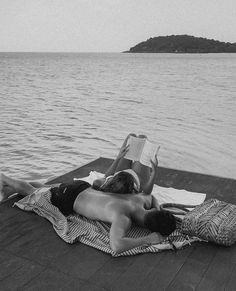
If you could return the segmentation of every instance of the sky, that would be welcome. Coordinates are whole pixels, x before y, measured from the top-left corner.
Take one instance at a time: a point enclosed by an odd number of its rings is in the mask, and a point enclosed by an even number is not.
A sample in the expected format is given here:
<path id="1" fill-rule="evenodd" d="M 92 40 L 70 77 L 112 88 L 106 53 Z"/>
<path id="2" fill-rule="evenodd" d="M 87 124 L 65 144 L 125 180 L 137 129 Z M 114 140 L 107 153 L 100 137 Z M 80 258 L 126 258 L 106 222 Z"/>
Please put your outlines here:
<path id="1" fill-rule="evenodd" d="M 236 42 L 236 0 L 112 0 L 0 0 L 0 52 L 17 51 L 30 52 L 34 51 L 51 52 L 121 52 L 129 49 L 135 45 L 152 37 L 171 35 L 185 34 L 228 42 Z"/>

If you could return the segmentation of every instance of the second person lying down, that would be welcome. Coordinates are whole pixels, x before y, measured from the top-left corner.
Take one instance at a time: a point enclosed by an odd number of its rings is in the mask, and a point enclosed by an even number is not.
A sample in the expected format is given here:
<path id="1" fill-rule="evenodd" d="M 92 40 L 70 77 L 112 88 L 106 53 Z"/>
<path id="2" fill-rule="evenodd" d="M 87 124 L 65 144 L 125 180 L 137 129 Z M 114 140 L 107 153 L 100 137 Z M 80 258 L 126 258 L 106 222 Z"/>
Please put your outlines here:
<path id="1" fill-rule="evenodd" d="M 152 192 L 155 180 L 157 176 L 158 163 L 157 154 L 155 157 L 154 161 L 151 161 L 152 168 L 142 164 L 138 161 L 132 161 L 125 158 L 126 153 L 129 151 L 128 139 L 129 141 L 130 136 L 137 136 L 131 133 L 125 139 L 116 158 L 106 172 L 103 178 L 98 179 L 93 182 L 93 188 L 105 192 L 109 192 L 123 194 L 137 193 L 142 192 L 146 194 L 150 194 Z M 146 135 L 139 135 L 138 138 L 146 138 Z"/>

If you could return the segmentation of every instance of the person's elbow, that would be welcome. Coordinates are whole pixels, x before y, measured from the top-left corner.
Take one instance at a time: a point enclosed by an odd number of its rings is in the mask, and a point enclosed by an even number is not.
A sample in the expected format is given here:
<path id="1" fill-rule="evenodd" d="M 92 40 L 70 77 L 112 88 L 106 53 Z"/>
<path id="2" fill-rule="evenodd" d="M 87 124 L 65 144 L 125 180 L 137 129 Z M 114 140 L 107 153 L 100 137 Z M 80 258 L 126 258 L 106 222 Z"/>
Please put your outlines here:
<path id="1" fill-rule="evenodd" d="M 121 240 L 117 240 L 115 241 L 111 241 L 110 244 L 112 251 L 116 253 L 120 253 L 123 252 L 124 248 L 123 244 Z"/>
<path id="2" fill-rule="evenodd" d="M 150 183 L 145 184 L 147 185 L 143 185 L 143 189 L 142 190 L 146 195 L 150 195 L 152 192 L 153 188 L 153 184 L 150 185 Z"/>
<path id="3" fill-rule="evenodd" d="M 149 191 L 151 190 L 147 188 L 143 188 L 143 191 L 142 189 L 143 194 L 148 195 L 150 195 L 152 191 Z"/>

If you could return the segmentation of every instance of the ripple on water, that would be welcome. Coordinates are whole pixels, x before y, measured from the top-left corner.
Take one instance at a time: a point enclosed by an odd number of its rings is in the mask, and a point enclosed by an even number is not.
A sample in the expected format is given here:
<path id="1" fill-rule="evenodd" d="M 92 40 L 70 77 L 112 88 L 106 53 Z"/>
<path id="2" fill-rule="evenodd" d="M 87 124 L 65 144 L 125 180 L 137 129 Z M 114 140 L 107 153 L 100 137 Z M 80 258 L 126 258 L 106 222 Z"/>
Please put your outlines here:
<path id="1" fill-rule="evenodd" d="M 54 55 L 35 54 L 31 55 L 23 54 L 19 57 L 12 54 L 9 58 L 0 53 L 0 60 L 4 60 L 0 72 L 0 126 L 2 170 L 19 178 L 40 179 L 63 173 L 100 156 L 115 158 L 124 137 L 130 132 L 145 134 L 161 145 L 160 156 L 160 164 L 167 167 L 193 171 L 235 178 L 236 174 L 235 88 L 236 70 L 236 56 L 222 55 L 207 56 L 145 55 L 103 54 L 71 54 L 60 55 L 59 59 Z"/>

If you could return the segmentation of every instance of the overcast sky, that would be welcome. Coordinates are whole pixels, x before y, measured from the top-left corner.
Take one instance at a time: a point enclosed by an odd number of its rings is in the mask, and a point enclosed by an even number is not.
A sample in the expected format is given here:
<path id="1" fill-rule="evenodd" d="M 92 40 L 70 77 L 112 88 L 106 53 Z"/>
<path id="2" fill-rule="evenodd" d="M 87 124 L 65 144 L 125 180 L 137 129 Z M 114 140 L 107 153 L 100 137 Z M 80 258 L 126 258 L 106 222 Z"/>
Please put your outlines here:
<path id="1" fill-rule="evenodd" d="M 0 51 L 67 51 L 90 52 L 118 52 L 126 50 L 140 42 L 152 37 L 176 34 L 186 34 L 229 42 L 236 42 L 236 0 L 112 0 L 0 0 Z"/>

